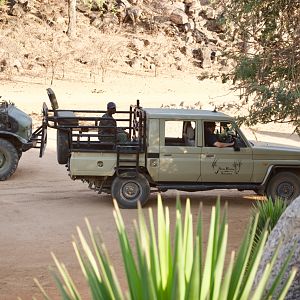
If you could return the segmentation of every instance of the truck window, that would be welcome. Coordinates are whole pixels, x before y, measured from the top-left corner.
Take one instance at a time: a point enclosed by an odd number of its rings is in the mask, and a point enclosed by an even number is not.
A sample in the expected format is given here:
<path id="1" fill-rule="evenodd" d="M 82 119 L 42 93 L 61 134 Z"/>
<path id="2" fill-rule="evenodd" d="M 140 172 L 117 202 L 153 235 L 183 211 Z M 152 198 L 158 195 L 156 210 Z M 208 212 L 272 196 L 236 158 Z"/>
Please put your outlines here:
<path id="1" fill-rule="evenodd" d="M 165 146 L 195 146 L 195 121 L 181 120 L 183 121 L 166 121 L 165 124 Z"/>
<path id="2" fill-rule="evenodd" d="M 208 122 L 204 122 L 204 131 L 206 130 L 205 128 L 207 127 L 207 123 L 214 123 L 215 125 L 214 134 L 216 135 L 219 142 L 227 143 L 231 143 L 235 138 L 237 140 L 239 147 L 243 147 L 242 148 L 246 147 L 246 144 L 241 137 L 238 132 L 235 123 L 233 123 L 226 121 L 222 122 L 218 122 L 206 121 Z M 205 139 L 204 144 L 207 146 L 208 144 Z M 205 131 L 203 135 L 204 136 L 204 140 L 205 138 Z"/>

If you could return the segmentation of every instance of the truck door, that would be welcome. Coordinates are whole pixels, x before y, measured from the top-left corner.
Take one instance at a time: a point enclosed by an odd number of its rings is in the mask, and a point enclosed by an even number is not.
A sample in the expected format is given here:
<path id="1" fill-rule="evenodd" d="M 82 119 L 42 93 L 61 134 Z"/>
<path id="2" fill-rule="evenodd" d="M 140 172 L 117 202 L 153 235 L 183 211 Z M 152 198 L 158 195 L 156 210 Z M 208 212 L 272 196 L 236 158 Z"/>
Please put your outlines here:
<path id="1" fill-rule="evenodd" d="M 237 128 L 235 124 L 228 122 L 215 122 L 216 125 L 214 134 L 218 136 L 218 141 L 226 143 L 231 142 L 232 136 L 235 136 L 240 150 L 236 152 L 233 147 L 218 148 L 207 144 L 205 140 L 204 126 L 202 126 L 203 130 L 202 139 L 203 137 L 203 145 L 201 157 L 201 181 L 206 183 L 210 182 L 219 183 L 234 183 L 251 182 L 253 170 L 253 165 L 252 150 L 250 146 L 248 146 L 246 141 Z"/>
<path id="2" fill-rule="evenodd" d="M 200 158 L 201 148 L 197 146 L 198 139 L 197 138 L 197 130 L 196 121 L 188 120 L 179 120 L 175 121 L 171 120 L 160 120 L 160 147 L 159 170 L 159 182 L 165 181 L 181 182 L 197 182 L 200 176 Z"/>

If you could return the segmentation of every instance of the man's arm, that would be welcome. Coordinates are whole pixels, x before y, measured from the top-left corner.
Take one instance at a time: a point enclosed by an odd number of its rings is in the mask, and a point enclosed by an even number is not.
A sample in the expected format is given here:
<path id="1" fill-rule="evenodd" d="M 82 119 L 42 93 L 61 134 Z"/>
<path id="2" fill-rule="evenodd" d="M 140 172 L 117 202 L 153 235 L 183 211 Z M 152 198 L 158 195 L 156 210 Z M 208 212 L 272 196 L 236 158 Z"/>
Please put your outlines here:
<path id="1" fill-rule="evenodd" d="M 217 141 L 214 143 L 214 146 L 219 148 L 232 147 L 234 146 L 234 142 L 230 143 L 225 143 Z"/>

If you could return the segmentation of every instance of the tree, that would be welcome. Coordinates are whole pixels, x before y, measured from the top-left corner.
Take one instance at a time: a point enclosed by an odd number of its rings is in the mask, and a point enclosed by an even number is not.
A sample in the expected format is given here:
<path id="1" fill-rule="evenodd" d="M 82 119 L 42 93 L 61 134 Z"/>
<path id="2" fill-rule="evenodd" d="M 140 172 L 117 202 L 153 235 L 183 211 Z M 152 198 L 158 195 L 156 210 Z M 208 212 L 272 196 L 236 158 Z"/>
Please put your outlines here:
<path id="1" fill-rule="evenodd" d="M 300 0 L 216 0 L 217 4 L 224 7 L 224 18 L 228 27 L 228 37 L 232 43 L 231 53 L 227 53 L 228 58 L 233 58 L 236 63 L 233 71 L 229 74 L 223 75 L 224 80 L 232 79 L 236 89 L 240 89 L 241 102 L 235 105 L 240 109 L 246 106 L 248 107 L 248 114 L 240 117 L 240 120 L 250 126 L 259 123 L 268 123 L 273 122 L 290 123 L 295 127 L 295 131 L 300 135 L 300 35 Z"/>
<path id="2" fill-rule="evenodd" d="M 75 38 L 76 36 L 76 0 L 68 0 L 68 12 L 69 20 L 67 34 L 70 38 Z"/>

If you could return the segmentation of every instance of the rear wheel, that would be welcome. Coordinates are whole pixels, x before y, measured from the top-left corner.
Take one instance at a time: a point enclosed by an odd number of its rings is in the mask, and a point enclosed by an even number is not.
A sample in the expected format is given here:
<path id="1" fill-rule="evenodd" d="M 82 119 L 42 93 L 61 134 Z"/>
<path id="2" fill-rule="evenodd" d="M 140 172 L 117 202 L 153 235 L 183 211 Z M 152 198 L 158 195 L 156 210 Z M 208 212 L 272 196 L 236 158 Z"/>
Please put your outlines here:
<path id="1" fill-rule="evenodd" d="M 3 181 L 9 178 L 16 170 L 18 165 L 19 159 L 18 152 L 14 146 L 13 144 L 6 140 L 2 139 L 0 139 L 0 181 Z"/>
<path id="2" fill-rule="evenodd" d="M 150 186 L 148 181 L 144 175 L 138 174 L 135 176 L 128 174 L 123 174 L 122 177 L 116 177 L 113 181 L 112 185 L 111 190 L 112 197 L 116 199 L 120 207 L 125 208 L 137 208 L 138 200 L 143 206 L 148 199 L 150 192 Z"/>
<path id="3" fill-rule="evenodd" d="M 69 136 L 68 131 L 62 130 L 57 130 L 57 160 L 59 164 L 67 164 L 69 157 Z"/>
<path id="4" fill-rule="evenodd" d="M 299 195 L 300 195 L 300 178 L 295 174 L 291 172 L 280 172 L 273 176 L 269 182 L 267 188 L 267 196 L 273 200 L 274 200 L 279 197 L 289 203 L 293 200 Z"/>

